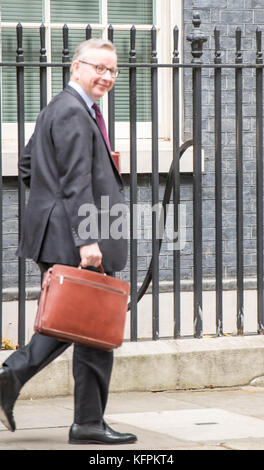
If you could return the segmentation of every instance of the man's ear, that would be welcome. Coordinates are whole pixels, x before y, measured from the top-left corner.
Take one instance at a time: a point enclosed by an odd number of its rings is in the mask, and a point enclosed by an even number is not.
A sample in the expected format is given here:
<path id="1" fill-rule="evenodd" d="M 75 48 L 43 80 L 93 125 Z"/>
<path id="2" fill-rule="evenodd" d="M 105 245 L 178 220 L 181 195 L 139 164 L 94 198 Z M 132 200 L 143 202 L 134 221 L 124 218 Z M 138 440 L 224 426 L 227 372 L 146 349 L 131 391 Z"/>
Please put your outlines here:
<path id="1" fill-rule="evenodd" d="M 78 60 L 74 60 L 76 61 L 73 61 L 71 69 L 72 69 L 71 76 L 71 78 L 76 79 L 78 80 L 80 75 L 79 74 L 80 66 L 80 62 Z"/>

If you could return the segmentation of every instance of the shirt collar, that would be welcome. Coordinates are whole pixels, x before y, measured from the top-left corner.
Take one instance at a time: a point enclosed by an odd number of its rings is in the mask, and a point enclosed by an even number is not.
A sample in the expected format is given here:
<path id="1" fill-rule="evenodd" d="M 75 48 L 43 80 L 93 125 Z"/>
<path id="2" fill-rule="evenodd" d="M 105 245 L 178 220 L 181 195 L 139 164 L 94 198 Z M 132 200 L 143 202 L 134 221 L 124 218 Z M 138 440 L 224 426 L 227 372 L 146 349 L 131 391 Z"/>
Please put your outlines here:
<path id="1" fill-rule="evenodd" d="M 83 89 L 79 83 L 75 82 L 70 80 L 68 84 L 70 86 L 75 89 L 82 98 L 86 104 L 88 108 L 92 114 L 95 119 L 95 112 L 92 106 L 94 103 L 91 99 Z"/>

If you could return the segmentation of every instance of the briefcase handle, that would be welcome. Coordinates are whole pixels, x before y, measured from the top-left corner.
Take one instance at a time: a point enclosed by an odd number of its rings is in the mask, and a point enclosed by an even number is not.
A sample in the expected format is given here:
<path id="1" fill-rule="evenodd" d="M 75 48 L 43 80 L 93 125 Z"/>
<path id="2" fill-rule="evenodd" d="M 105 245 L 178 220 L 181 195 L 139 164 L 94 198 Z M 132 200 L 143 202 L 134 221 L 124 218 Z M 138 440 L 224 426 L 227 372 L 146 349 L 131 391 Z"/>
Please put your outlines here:
<path id="1" fill-rule="evenodd" d="M 100 264 L 98 268 L 100 273 L 105 274 L 104 269 L 102 264 Z M 86 269 L 81 266 L 81 262 L 78 267 L 80 269 Z"/>

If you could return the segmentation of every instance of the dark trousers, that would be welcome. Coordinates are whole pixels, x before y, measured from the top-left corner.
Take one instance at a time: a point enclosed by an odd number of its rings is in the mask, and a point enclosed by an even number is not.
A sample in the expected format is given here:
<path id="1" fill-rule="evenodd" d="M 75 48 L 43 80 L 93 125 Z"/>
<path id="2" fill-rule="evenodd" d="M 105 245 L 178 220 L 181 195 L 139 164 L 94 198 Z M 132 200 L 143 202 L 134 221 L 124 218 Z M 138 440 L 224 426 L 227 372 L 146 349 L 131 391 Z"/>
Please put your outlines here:
<path id="1" fill-rule="evenodd" d="M 74 397 L 74 422 L 80 424 L 95 421 L 102 420 L 106 405 L 113 363 L 113 352 L 96 349 L 79 344 L 74 344 L 73 357 Z M 27 381 L 57 357 L 69 347 L 70 343 L 63 342 L 56 339 L 35 333 L 27 345 L 11 354 L 3 365 L 10 367 L 17 376 L 23 386 Z M 43 264 L 40 269 L 43 271 Z"/>

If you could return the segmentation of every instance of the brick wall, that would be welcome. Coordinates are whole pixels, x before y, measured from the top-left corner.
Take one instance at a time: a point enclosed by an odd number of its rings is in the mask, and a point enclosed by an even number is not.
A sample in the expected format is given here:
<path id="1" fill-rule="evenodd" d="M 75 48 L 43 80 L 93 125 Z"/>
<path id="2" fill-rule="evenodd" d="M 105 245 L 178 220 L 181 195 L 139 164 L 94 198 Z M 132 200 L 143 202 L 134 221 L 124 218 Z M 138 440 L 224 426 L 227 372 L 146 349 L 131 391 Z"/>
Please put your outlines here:
<path id="1" fill-rule="evenodd" d="M 3 289 L 11 288 L 16 289 L 18 285 L 18 259 L 16 255 L 16 252 L 18 244 L 18 193 L 17 178 L 10 177 L 6 178 L 3 178 L 3 254 L 2 252 L 3 260 Z M 40 280 L 38 266 L 32 261 L 27 259 L 26 266 L 26 271 L 27 285 L 31 287 L 39 286 Z"/>
<path id="2" fill-rule="evenodd" d="M 242 48 L 243 62 L 256 62 L 256 28 L 263 25 L 264 17 L 264 2 L 260 0 L 184 0 L 184 38 L 192 29 L 192 18 L 194 12 L 199 12 L 201 19 L 201 29 L 209 39 L 204 46 L 204 53 L 202 59 L 204 63 L 214 63 L 214 30 L 216 26 L 220 29 L 220 40 L 223 63 L 235 63 L 235 29 L 240 26 L 242 33 Z M 222 112 L 223 120 L 222 124 L 223 192 L 223 253 L 224 273 L 226 277 L 236 276 L 236 230 L 235 143 L 235 71 L 226 68 L 223 72 L 222 93 Z M 244 206 L 244 272 L 246 277 L 256 276 L 256 198 L 255 109 L 255 72 L 250 69 L 243 69 L 243 124 Z M 214 274 L 214 234 L 215 228 L 214 189 L 215 176 L 214 171 L 214 75 L 213 69 L 204 69 L 202 75 L 203 84 L 202 135 L 202 145 L 204 150 L 205 162 L 203 178 L 203 263 L 205 276 Z M 185 138 L 189 138 L 192 133 L 192 115 L 191 70 L 185 72 L 184 86 Z M 184 39 L 184 61 L 189 63 L 191 59 L 190 44 Z"/>

